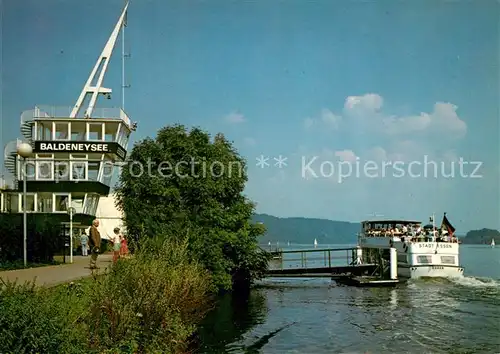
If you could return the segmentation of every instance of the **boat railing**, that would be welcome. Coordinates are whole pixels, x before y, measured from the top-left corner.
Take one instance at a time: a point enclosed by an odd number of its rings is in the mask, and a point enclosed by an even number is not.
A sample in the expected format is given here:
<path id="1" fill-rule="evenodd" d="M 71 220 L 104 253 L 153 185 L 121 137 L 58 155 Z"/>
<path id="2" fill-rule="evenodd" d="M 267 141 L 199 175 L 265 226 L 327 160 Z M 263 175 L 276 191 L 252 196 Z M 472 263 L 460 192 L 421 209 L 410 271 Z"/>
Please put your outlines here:
<path id="1" fill-rule="evenodd" d="M 406 241 L 415 243 L 420 242 L 438 242 L 459 243 L 458 238 L 455 236 L 437 235 L 435 236 L 423 234 L 415 235 L 408 233 L 404 234 L 398 233 L 400 234 L 365 234 L 361 237 L 370 238 L 381 237 L 386 238 L 390 238 L 396 241 L 400 240 L 404 242 Z"/>

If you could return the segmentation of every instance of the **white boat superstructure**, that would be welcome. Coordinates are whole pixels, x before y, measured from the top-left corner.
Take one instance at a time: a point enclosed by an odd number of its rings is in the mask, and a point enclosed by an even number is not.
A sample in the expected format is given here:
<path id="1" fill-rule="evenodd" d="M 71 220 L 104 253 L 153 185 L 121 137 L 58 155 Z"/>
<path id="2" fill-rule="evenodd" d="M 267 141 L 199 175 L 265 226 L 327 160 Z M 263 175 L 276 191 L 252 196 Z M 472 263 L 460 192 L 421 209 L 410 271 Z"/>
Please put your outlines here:
<path id="1" fill-rule="evenodd" d="M 463 268 L 460 264 L 459 255 L 459 245 L 458 240 L 454 235 L 455 230 L 446 217 L 446 212 L 439 230 L 434 224 L 434 217 L 429 218 L 431 223 L 422 227 L 422 222 L 406 220 L 385 220 L 363 221 L 361 225 L 361 231 L 358 237 L 358 246 L 356 263 L 360 264 L 379 263 L 389 262 L 389 248 L 395 248 L 397 253 L 397 278 L 445 277 L 450 278 L 463 277 Z"/>
<path id="2" fill-rule="evenodd" d="M 494 238 L 492 238 L 491 243 L 491 247 L 495 247 L 495 242 Z"/>

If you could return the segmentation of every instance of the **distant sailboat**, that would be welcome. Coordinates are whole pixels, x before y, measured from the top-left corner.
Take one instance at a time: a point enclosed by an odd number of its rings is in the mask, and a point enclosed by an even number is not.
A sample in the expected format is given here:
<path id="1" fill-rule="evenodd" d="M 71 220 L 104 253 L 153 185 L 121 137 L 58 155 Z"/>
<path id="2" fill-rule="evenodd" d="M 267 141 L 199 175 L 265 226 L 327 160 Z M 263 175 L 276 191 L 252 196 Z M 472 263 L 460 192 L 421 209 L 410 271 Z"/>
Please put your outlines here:
<path id="1" fill-rule="evenodd" d="M 491 243 L 491 247 L 495 247 L 495 242 L 494 238 L 492 238 Z"/>
<path id="2" fill-rule="evenodd" d="M 317 239 L 315 239 L 314 242 L 315 249 L 316 248 L 318 244 Z"/>

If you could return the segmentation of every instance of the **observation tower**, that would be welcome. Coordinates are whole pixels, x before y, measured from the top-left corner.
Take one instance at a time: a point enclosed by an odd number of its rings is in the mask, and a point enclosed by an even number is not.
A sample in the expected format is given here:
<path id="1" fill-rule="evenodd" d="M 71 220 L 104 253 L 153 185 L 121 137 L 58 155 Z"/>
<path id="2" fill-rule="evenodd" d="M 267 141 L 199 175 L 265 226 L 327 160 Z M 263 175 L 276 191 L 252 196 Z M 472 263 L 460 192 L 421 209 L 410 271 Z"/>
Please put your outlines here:
<path id="1" fill-rule="evenodd" d="M 111 98 L 112 90 L 103 86 L 103 80 L 120 32 L 124 37 L 124 29 L 127 23 L 127 2 L 112 32 L 86 82 L 74 106 L 65 107 L 45 106 L 38 105 L 22 113 L 20 121 L 22 138 L 8 143 L 4 151 L 5 168 L 12 176 L 13 184 L 8 188 L 0 189 L 0 213 L 20 213 L 24 211 L 23 194 L 23 183 L 26 178 L 27 212 L 49 214 L 64 223 L 68 223 L 68 212 L 72 207 L 74 229 L 88 227 L 95 216 L 100 197 L 109 195 L 112 177 L 116 164 L 125 160 L 130 135 L 136 128 L 136 123 L 132 123 L 129 117 L 122 108 L 97 108 L 96 103 L 99 98 Z M 32 146 L 32 154 L 24 160 L 18 153 L 18 148 L 23 142 Z M 122 66 L 125 55 L 123 48 L 122 57 Z M 122 90 L 126 87 L 122 81 Z"/>

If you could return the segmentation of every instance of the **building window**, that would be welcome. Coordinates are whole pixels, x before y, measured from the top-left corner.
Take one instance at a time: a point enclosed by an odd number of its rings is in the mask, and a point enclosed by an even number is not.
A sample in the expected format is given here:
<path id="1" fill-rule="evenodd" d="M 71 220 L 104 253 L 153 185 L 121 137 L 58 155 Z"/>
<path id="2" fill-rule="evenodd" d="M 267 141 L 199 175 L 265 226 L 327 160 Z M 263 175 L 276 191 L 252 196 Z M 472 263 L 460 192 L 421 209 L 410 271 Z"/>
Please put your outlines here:
<path id="1" fill-rule="evenodd" d="M 455 264 L 455 256 L 441 256 L 441 263 L 444 264 Z"/>
<path id="2" fill-rule="evenodd" d="M 86 139 L 86 123 L 82 122 L 71 122 L 71 140 L 74 141 L 85 141 Z"/>
<path id="3" fill-rule="evenodd" d="M 118 144 L 122 146 L 122 147 L 126 147 L 128 140 L 128 138 L 129 132 L 127 128 L 124 124 L 120 124 L 119 132 L 118 135 L 117 140 Z"/>
<path id="4" fill-rule="evenodd" d="M 86 201 L 85 199 L 84 213 L 90 215 L 95 215 L 96 213 L 97 207 L 99 200 L 99 195 L 95 194 L 87 194 Z"/>
<path id="5" fill-rule="evenodd" d="M 31 160 L 27 160 L 26 163 L 25 167 L 26 169 L 25 171 L 27 180 L 35 180 L 36 174 L 36 165 L 35 161 Z M 22 163 L 21 161 L 21 165 L 22 167 Z M 23 179 L 21 178 L 20 178 L 21 180 Z"/>
<path id="6" fill-rule="evenodd" d="M 83 161 L 71 161 L 71 172 L 72 170 L 71 180 L 87 180 L 87 162 Z"/>
<path id="7" fill-rule="evenodd" d="M 69 165 L 69 161 L 58 161 L 56 162 L 55 163 L 54 169 L 55 177 L 56 181 L 66 181 L 70 179 L 69 171 L 70 171 Z"/>
<path id="8" fill-rule="evenodd" d="M 54 211 L 57 212 L 67 212 L 69 204 L 69 194 L 55 194 L 54 197 Z"/>
<path id="9" fill-rule="evenodd" d="M 53 122 L 53 126 L 54 132 L 53 139 L 56 140 L 69 140 L 70 136 L 69 126 L 69 122 Z"/>
<path id="10" fill-rule="evenodd" d="M 88 180 L 91 181 L 98 181 L 100 165 L 100 162 L 96 161 L 92 161 L 88 162 Z"/>
<path id="11" fill-rule="evenodd" d="M 78 196 L 79 195 L 72 195 L 71 200 L 71 206 L 75 209 L 75 213 L 83 213 L 84 207 L 84 197 L 86 196 L 82 195 Z"/>
<path id="12" fill-rule="evenodd" d="M 101 123 L 88 123 L 88 140 L 91 141 L 102 141 L 103 139 L 103 124 Z"/>
<path id="13" fill-rule="evenodd" d="M 16 213 L 21 211 L 20 208 L 20 198 L 18 194 L 8 194 L 8 197 L 6 203 L 6 211 L 9 212 Z"/>
<path id="14" fill-rule="evenodd" d="M 34 212 L 35 210 L 35 195 L 33 194 L 27 194 L 26 198 L 27 204 L 26 212 Z M 20 211 L 24 211 L 24 199 L 23 194 L 19 194 L 20 202 L 21 208 L 20 206 Z"/>
<path id="15" fill-rule="evenodd" d="M 118 129 L 119 124 L 115 123 L 106 123 L 104 129 L 105 127 L 105 133 L 104 140 L 108 142 L 115 142 L 116 138 L 116 134 Z"/>
<path id="16" fill-rule="evenodd" d="M 37 172 L 36 177 L 37 180 L 52 180 L 53 178 L 53 174 L 54 162 L 52 161 L 36 161 L 36 168 Z"/>
<path id="17" fill-rule="evenodd" d="M 37 211 L 43 213 L 52 213 L 53 211 L 53 199 L 52 194 L 46 193 L 39 193 L 37 197 Z"/>
<path id="18" fill-rule="evenodd" d="M 102 165 L 102 174 L 100 180 L 100 182 L 108 186 L 111 185 L 111 181 L 113 176 L 113 165 L 111 161 L 105 161 Z"/>
<path id="19" fill-rule="evenodd" d="M 48 122 L 39 122 L 38 120 L 37 125 L 37 134 L 36 138 L 37 140 L 48 141 L 52 140 L 52 123 Z"/>
<path id="20" fill-rule="evenodd" d="M 424 255 L 421 255 L 417 256 L 417 262 L 423 264 L 428 264 L 432 263 L 432 256 Z"/>

